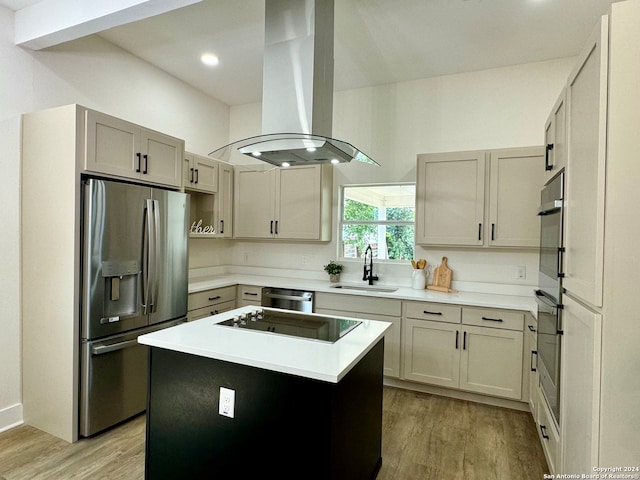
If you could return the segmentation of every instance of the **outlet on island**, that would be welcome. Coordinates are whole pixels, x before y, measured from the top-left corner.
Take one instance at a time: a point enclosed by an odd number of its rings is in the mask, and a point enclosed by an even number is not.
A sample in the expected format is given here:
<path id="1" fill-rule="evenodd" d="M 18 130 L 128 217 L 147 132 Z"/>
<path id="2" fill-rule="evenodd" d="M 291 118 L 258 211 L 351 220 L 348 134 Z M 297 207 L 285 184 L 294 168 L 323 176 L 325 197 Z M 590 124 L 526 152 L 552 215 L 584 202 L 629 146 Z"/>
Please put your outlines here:
<path id="1" fill-rule="evenodd" d="M 234 418 L 235 402 L 235 390 L 228 389 L 224 387 L 220 387 L 219 406 L 219 414 L 226 417 Z"/>

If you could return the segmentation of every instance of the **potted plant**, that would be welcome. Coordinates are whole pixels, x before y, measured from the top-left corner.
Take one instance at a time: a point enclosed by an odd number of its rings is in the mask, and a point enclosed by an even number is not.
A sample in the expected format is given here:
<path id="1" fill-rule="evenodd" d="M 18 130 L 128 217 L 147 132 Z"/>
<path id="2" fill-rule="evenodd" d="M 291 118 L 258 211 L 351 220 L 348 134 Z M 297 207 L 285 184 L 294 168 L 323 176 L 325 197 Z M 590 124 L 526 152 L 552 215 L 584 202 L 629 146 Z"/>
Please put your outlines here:
<path id="1" fill-rule="evenodd" d="M 330 282 L 335 283 L 339 282 L 340 274 L 343 270 L 344 266 L 335 262 L 335 261 L 331 260 L 328 264 L 323 267 L 325 271 L 329 274 Z"/>

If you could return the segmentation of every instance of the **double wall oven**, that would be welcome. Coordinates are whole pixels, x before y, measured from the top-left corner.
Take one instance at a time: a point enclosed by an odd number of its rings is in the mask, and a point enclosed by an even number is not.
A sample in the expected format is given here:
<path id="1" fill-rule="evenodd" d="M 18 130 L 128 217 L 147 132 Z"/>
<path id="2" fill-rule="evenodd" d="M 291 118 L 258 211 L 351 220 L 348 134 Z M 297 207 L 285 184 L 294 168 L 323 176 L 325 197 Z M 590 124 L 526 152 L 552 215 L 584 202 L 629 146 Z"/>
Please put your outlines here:
<path id="1" fill-rule="evenodd" d="M 535 292 L 538 306 L 537 363 L 542 391 L 557 424 L 559 425 L 560 380 L 562 337 L 562 303 L 563 255 L 565 250 L 563 240 L 564 186 L 564 172 L 561 172 L 547 183 L 541 193 L 541 205 L 537 213 L 541 217 L 540 242 L 540 262 L 538 288 Z"/>

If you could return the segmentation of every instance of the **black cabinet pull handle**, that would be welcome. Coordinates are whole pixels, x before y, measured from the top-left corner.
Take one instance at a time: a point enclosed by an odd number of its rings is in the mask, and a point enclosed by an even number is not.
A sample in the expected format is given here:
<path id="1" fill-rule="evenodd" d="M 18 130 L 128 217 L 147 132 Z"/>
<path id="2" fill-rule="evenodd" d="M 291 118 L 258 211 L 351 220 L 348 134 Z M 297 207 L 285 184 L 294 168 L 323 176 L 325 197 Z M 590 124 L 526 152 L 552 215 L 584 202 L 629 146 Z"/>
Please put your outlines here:
<path id="1" fill-rule="evenodd" d="M 459 347 L 459 331 L 456 331 L 456 333 L 455 348 L 458 349 Z"/>
<path id="2" fill-rule="evenodd" d="M 194 183 L 194 168 L 190 168 L 190 183 Z"/>
<path id="3" fill-rule="evenodd" d="M 146 154 L 143 155 L 144 163 L 143 174 L 147 174 L 148 172 L 148 155 Z"/>
<path id="4" fill-rule="evenodd" d="M 537 370 L 537 351 L 531 351 L 530 365 L 530 369 L 532 372 L 536 372 Z M 533 366 L 533 358 L 534 354 L 536 357 L 536 367 Z"/>
<path id="5" fill-rule="evenodd" d="M 495 239 L 495 223 L 492 223 L 491 226 L 491 240 L 494 241 Z"/>
<path id="6" fill-rule="evenodd" d="M 213 310 L 212 312 L 211 310 L 211 315 L 215 315 L 219 313 L 218 310 Z"/>
<path id="7" fill-rule="evenodd" d="M 479 223 L 478 234 L 478 240 L 480 241 L 482 239 L 481 236 L 482 227 L 482 223 Z"/>
<path id="8" fill-rule="evenodd" d="M 270 222 L 270 234 L 273 234 L 273 226 L 274 222 L 272 219 Z"/>
<path id="9" fill-rule="evenodd" d="M 221 298 L 222 297 L 218 295 L 218 296 L 211 297 L 210 296 L 208 300 L 210 301 L 217 300 Z"/>
<path id="10" fill-rule="evenodd" d="M 494 318 L 487 317 L 481 316 L 482 320 L 488 321 L 499 322 L 503 322 L 503 319 L 497 318 L 498 319 Z"/>
<path id="11" fill-rule="evenodd" d="M 195 183 L 197 184 L 199 181 L 199 170 L 197 169 L 195 169 Z"/>
<path id="12" fill-rule="evenodd" d="M 429 315 L 442 315 L 442 312 L 433 312 L 425 310 L 424 309 L 423 313 Z"/>
<path id="13" fill-rule="evenodd" d="M 463 335 L 463 350 L 466 350 L 466 344 L 467 332 L 465 331 Z"/>
<path id="14" fill-rule="evenodd" d="M 564 278 L 565 276 L 564 272 L 563 271 L 563 255 L 565 252 L 565 247 L 559 247 L 558 250 L 558 257 L 557 259 L 558 263 L 557 274 L 558 278 Z"/>
<path id="15" fill-rule="evenodd" d="M 278 232 L 278 220 L 276 220 L 275 223 L 275 233 L 277 236 Z"/>
<path id="16" fill-rule="evenodd" d="M 549 171 L 553 169 L 553 165 L 549 163 L 549 152 L 554 149 L 554 144 L 548 144 L 546 145 L 545 154 L 545 171 Z"/>
<path id="17" fill-rule="evenodd" d="M 549 436 L 545 433 L 546 429 L 546 426 L 541 424 L 539 425 L 542 436 L 545 439 L 549 439 Z"/>
<path id="18" fill-rule="evenodd" d="M 251 292 L 244 292 L 244 295 L 255 296 L 259 295 L 257 294 L 259 293 Z"/>
<path id="19" fill-rule="evenodd" d="M 536 331 L 535 327 L 531 326 L 533 325 L 528 325 L 528 329 L 532 332 L 535 333 Z"/>
<path id="20" fill-rule="evenodd" d="M 220 220 L 220 234 L 223 234 L 224 232 L 224 220 Z"/>
<path id="21" fill-rule="evenodd" d="M 140 173 L 141 169 L 141 154 L 142 153 L 138 152 L 136 154 L 137 161 L 136 163 L 136 167 L 135 171 L 138 173 Z"/>

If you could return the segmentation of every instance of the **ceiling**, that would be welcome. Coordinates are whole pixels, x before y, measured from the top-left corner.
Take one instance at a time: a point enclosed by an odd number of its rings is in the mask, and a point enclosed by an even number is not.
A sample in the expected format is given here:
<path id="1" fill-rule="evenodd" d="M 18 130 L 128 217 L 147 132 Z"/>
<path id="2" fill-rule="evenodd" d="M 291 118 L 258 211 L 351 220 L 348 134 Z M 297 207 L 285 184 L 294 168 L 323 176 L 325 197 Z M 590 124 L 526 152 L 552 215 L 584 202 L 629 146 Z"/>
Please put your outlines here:
<path id="1" fill-rule="evenodd" d="M 342 90 L 572 56 L 577 55 L 600 15 L 604 14 L 613 0 L 335 0 L 335 90 Z M 103 31 L 100 36 L 229 105 L 237 105 L 260 101 L 262 94 L 262 61 L 264 38 L 264 0 L 204 0 L 200 3 L 147 19 Z M 0 4 L 15 11 L 40 0 L 0 0 Z M 199 59 L 203 52 L 215 53 L 221 61 L 216 67 L 205 67 Z"/>

